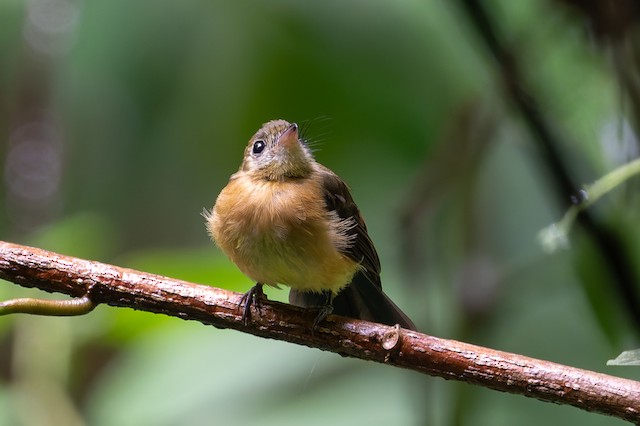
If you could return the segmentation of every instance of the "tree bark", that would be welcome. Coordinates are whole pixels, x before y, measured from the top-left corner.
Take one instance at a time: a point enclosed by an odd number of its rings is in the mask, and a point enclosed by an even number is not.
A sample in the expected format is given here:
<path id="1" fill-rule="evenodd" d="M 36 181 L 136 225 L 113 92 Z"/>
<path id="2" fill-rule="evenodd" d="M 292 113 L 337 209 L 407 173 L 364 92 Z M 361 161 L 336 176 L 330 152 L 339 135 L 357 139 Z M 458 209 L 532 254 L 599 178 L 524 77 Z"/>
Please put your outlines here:
<path id="1" fill-rule="evenodd" d="M 265 300 L 257 307 L 253 307 L 251 320 L 244 326 L 239 305 L 242 294 L 96 262 L 62 255 L 43 250 L 0 241 L 0 277 L 26 287 L 34 287 L 50 292 L 57 292 L 76 297 L 87 297 L 94 303 L 154 312 L 224 328 L 234 329 L 262 337 L 286 341 L 348 356 L 387 364 L 439 377 L 467 382 L 494 389 L 556 403 L 572 405 L 579 408 L 640 423 L 640 382 L 629 380 L 451 340 L 443 339 L 399 328 L 331 315 L 311 334 L 315 313 L 289 305 Z"/>

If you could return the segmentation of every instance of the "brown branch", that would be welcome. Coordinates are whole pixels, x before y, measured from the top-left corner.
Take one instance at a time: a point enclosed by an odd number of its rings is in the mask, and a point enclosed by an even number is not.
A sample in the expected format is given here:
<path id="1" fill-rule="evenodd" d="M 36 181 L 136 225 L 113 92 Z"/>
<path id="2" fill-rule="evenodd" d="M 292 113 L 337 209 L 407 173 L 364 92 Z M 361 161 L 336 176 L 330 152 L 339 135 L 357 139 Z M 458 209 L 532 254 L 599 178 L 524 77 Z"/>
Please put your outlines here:
<path id="1" fill-rule="evenodd" d="M 332 315 L 319 326 L 315 333 L 310 332 L 315 314 L 289 305 L 264 301 L 247 326 L 243 325 L 238 307 L 241 294 L 96 262 L 66 256 L 38 249 L 0 241 L 0 277 L 26 287 L 35 287 L 50 292 L 57 292 L 79 297 L 88 295 L 93 302 L 165 314 L 218 327 L 235 329 L 262 337 L 282 340 L 357 358 L 384 363 L 447 379 L 459 380 L 494 389 L 576 407 L 636 422 L 640 421 L 640 383 L 629 380 L 454 341 L 442 339 L 406 330 Z"/>

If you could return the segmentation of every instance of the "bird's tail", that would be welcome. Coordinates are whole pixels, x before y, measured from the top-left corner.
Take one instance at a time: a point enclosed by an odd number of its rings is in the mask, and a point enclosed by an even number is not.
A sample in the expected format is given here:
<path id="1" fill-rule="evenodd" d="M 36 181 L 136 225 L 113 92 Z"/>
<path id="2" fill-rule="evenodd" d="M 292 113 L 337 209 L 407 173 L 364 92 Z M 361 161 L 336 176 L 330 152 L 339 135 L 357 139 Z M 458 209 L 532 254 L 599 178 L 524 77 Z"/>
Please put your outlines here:
<path id="1" fill-rule="evenodd" d="M 381 287 L 371 282 L 362 272 L 357 272 L 350 285 L 346 287 L 334 297 L 332 303 L 333 309 L 332 313 L 353 318 L 376 322 L 388 325 L 398 324 L 405 329 L 417 330 L 416 326 L 400 308 L 387 296 L 383 292 Z M 291 288 L 289 296 L 290 303 L 297 306 L 312 308 L 317 308 L 326 304 L 327 294 L 303 292 Z"/>

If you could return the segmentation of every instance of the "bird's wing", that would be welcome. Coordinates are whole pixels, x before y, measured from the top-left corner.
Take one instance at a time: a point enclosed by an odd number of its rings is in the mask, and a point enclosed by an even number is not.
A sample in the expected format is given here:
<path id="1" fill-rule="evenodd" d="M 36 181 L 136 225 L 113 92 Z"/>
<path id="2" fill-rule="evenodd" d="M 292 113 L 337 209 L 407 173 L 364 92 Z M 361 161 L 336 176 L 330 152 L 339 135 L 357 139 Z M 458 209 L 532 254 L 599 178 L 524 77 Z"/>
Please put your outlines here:
<path id="1" fill-rule="evenodd" d="M 357 262 L 361 265 L 363 274 L 373 283 L 381 289 L 380 273 L 381 267 L 379 258 L 373 243 L 368 234 L 364 220 L 356 204 L 353 199 L 349 189 L 345 182 L 340 179 L 335 173 L 325 167 L 321 166 L 320 170 L 326 206 L 329 211 L 335 211 L 341 219 L 346 219 L 353 218 L 355 223 L 353 227 L 348 230 L 349 235 L 354 236 L 354 243 L 348 247 L 341 249 L 343 254 Z"/>
<path id="2" fill-rule="evenodd" d="M 350 284 L 335 296 L 325 292 L 321 293 L 305 292 L 291 289 L 289 296 L 289 302 L 297 306 L 310 307 L 320 307 L 325 305 L 327 300 L 332 300 L 333 313 L 345 316 L 392 325 L 398 324 L 404 328 L 416 330 L 416 326 L 383 292 L 379 274 L 381 269 L 380 262 L 373 243 L 368 234 L 366 226 L 357 206 L 353 200 L 348 187 L 340 178 L 327 168 L 320 166 L 324 196 L 328 211 L 335 211 L 339 218 L 347 220 L 353 217 L 354 225 L 346 231 L 354 238 L 353 244 L 339 249 L 342 253 L 360 264 L 361 270 L 357 271 Z"/>

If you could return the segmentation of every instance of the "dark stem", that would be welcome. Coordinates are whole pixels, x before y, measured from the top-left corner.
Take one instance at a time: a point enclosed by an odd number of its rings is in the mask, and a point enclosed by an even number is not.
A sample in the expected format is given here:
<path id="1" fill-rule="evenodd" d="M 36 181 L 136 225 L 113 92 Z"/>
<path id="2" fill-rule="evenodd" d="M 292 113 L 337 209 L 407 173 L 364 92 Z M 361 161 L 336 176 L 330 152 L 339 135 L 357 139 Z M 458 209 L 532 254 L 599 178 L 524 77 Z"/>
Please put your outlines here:
<path id="1" fill-rule="evenodd" d="M 498 68 L 507 96 L 520 111 L 525 123 L 536 141 L 539 152 L 553 182 L 560 205 L 564 209 L 568 208 L 572 199 L 580 188 L 574 184 L 564 160 L 557 147 L 562 146 L 561 138 L 553 132 L 541 113 L 532 95 L 525 90 L 524 80 L 517 62 L 514 57 L 500 40 L 481 1 L 475 0 L 459 0 L 460 5 L 496 60 Z M 620 239 L 612 229 L 599 221 L 587 210 L 583 210 L 577 217 L 577 221 L 588 236 L 593 240 L 603 262 L 611 277 L 620 299 L 636 329 L 640 331 L 640 296 L 636 287 L 638 280 L 631 260 Z"/>

